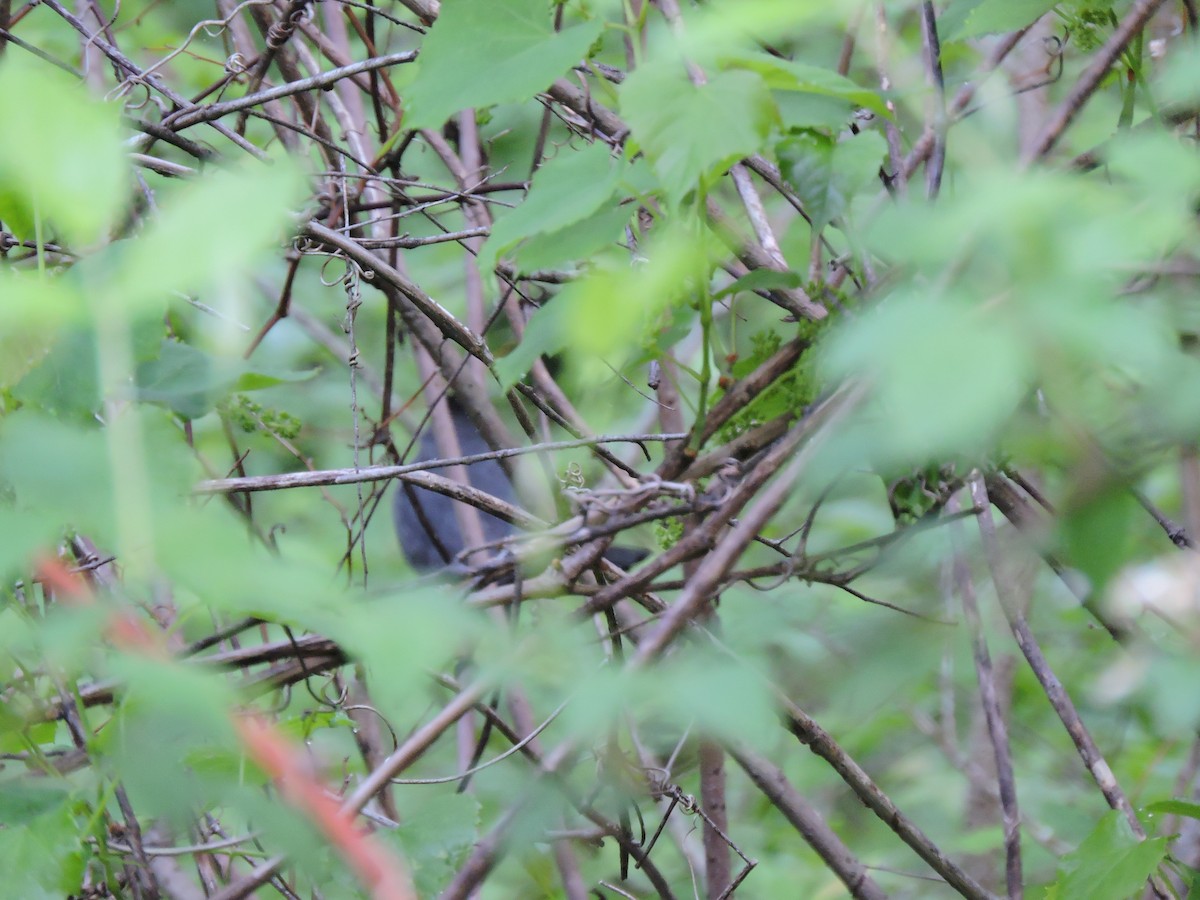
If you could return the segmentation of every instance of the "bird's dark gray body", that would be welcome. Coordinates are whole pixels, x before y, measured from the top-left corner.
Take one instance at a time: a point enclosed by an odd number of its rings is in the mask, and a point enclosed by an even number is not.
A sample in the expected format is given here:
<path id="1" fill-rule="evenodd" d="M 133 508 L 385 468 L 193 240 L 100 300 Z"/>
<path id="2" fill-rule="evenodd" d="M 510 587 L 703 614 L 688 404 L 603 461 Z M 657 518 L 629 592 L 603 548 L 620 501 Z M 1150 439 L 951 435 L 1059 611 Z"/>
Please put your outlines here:
<path id="1" fill-rule="evenodd" d="M 402 551 L 413 568 L 421 572 L 435 571 L 449 566 L 465 548 L 455 511 L 456 501 L 432 491 L 399 482 L 393 500 L 393 519 Z M 492 459 L 466 466 L 468 481 L 472 487 L 510 503 L 517 502 L 512 484 L 502 466 Z M 467 415 L 453 402 L 449 406 L 462 456 L 486 453 L 491 450 Z M 478 509 L 486 542 L 498 541 L 514 533 L 514 525 Z M 647 556 L 646 551 L 620 547 L 609 547 L 605 557 L 622 568 L 628 568 Z M 419 441 L 413 462 L 427 462 L 441 458 L 434 435 L 427 429 Z"/>
<path id="2" fill-rule="evenodd" d="M 414 569 L 424 572 L 444 568 L 465 548 L 455 511 L 456 501 L 435 492 L 399 482 L 393 500 L 393 518 L 402 551 Z M 470 486 L 511 503 L 516 503 L 513 486 L 498 461 L 490 460 L 466 466 Z M 452 403 L 450 410 L 462 456 L 486 453 L 491 450 L 465 413 Z M 512 533 L 513 525 L 479 510 L 482 529 L 487 542 L 500 540 Z M 441 458 L 434 435 L 428 428 L 420 439 L 412 462 L 427 462 Z M 434 470 L 439 474 L 447 474 L 444 470 Z"/>

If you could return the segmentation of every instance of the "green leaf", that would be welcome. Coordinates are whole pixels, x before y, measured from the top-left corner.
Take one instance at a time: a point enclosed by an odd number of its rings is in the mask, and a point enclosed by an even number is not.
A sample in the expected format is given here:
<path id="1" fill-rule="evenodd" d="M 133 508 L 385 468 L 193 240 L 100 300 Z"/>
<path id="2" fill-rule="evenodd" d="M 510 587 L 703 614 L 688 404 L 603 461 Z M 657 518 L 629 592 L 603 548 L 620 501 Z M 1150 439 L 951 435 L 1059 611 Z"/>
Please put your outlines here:
<path id="1" fill-rule="evenodd" d="M 241 360 L 219 359 L 187 344 L 175 341 L 164 341 L 159 358 L 139 366 L 136 373 L 137 394 L 138 400 L 160 403 L 189 419 L 198 418 L 208 412 L 222 396 L 233 388 L 241 373 Z"/>
<path id="2" fill-rule="evenodd" d="M 622 162 L 613 159 L 607 146 L 599 140 L 579 151 L 572 152 L 565 148 L 537 171 L 526 200 L 506 215 L 498 218 L 479 258 L 480 270 L 486 273 L 494 267 L 497 259 L 520 241 L 533 235 L 552 233 L 585 219 L 600 209 L 612 195 L 625 167 Z"/>
<path id="3" fill-rule="evenodd" d="M 775 99 L 778 106 L 782 131 L 791 132 L 807 128 L 817 129 L 833 133 L 841 132 L 851 120 L 856 104 L 844 99 L 820 94 L 790 91 L 775 93 Z"/>
<path id="4" fill-rule="evenodd" d="M 988 34 L 1011 31 L 1028 26 L 1056 6 L 1055 0 L 954 0 L 943 14 L 942 21 L 946 40 L 963 40 Z"/>
<path id="5" fill-rule="evenodd" d="M 44 277 L 35 272 L 8 269 L 0 272 L 0 295 L 4 300 L 0 307 L 0 389 L 10 388 L 17 384 L 53 352 L 65 325 L 85 321 L 88 317 L 82 291 L 76 290 L 69 280 L 52 275 Z"/>
<path id="6" fill-rule="evenodd" d="M 0 484 L 15 494 L 15 502 L 0 503 L 0 571 L 8 572 L 40 546 L 56 539 L 66 525 L 105 532 L 110 524 L 112 505 L 108 451 L 103 435 L 94 428 L 73 427 L 28 409 L 22 409 L 4 418 L 0 439 Z"/>
<path id="7" fill-rule="evenodd" d="M 0 116 L 7 138 L 0 142 L 0 184 L 5 185 L 0 200 L 0 217 L 23 238 L 33 239 L 33 217 L 39 215 L 70 244 L 87 244 L 102 238 L 122 205 L 128 171 L 117 104 L 105 104 L 91 98 L 80 84 L 59 70 L 22 53 L 8 53 L 0 70 Z"/>
<path id="8" fill-rule="evenodd" d="M 1138 694 L 1151 714 L 1156 734 L 1165 737 L 1182 738 L 1195 732 L 1200 720 L 1200 699 L 1194 692 L 1177 690 L 1177 686 L 1182 683 L 1190 683 L 1200 675 L 1200 665 L 1192 653 L 1181 653 L 1176 650 L 1159 650 L 1149 662 L 1144 674 L 1144 680 Z"/>
<path id="9" fill-rule="evenodd" d="M 1121 811 L 1113 810 L 1105 814 L 1093 831 L 1074 852 L 1063 860 L 1061 874 L 1053 888 L 1064 898 L 1087 898 L 1091 900 L 1122 900 L 1137 893 L 1162 860 L 1166 852 L 1167 838 L 1137 840 Z"/>
<path id="10" fill-rule="evenodd" d="M 814 231 L 818 231 L 831 222 L 845 215 L 854 196 L 874 181 L 887 150 L 885 139 L 875 132 L 867 131 L 842 141 L 809 130 L 785 139 L 777 149 L 782 174 L 795 189 L 813 223 Z"/>
<path id="11" fill-rule="evenodd" d="M 60 808 L 68 801 L 70 795 L 64 784 L 49 779 L 7 778 L 0 782 L 0 827 L 18 827 L 26 825 L 41 815 Z"/>
<path id="12" fill-rule="evenodd" d="M 21 827 L 0 828 L 0 868 L 5 874 L 4 891 L 7 896 L 30 900 L 53 900 L 77 893 L 81 886 L 80 841 L 75 822 L 66 806 L 59 806 Z"/>
<path id="13" fill-rule="evenodd" d="M 1144 513 L 1133 495 L 1119 485 L 1087 500 L 1084 505 L 1070 510 L 1061 520 L 1060 530 L 1067 549 L 1067 558 L 1086 575 L 1095 596 L 1102 596 L 1110 580 L 1129 559 L 1132 548 L 1130 539 L 1134 525 Z"/>
<path id="14" fill-rule="evenodd" d="M 403 604 L 392 598 L 363 607 L 357 616 L 340 615 L 322 629 L 356 659 L 368 661 L 365 665 L 372 683 L 373 702 L 388 716 L 402 719 L 419 715 L 426 698 L 412 688 L 424 672 L 445 664 L 482 625 L 480 618 L 469 610 L 444 603 L 444 596 L 433 586 L 420 591 L 408 589 Z"/>
<path id="15" fill-rule="evenodd" d="M 954 40 L 964 27 L 966 21 L 985 0 L 951 0 L 936 20 L 940 37 L 944 41 Z"/>
<path id="16" fill-rule="evenodd" d="M 692 722 L 702 725 L 705 732 L 748 741 L 765 740 L 777 722 L 772 702 L 759 677 L 748 666 L 698 650 L 680 655 L 647 679 L 642 690 L 636 690 L 631 696 L 643 698 L 639 704 L 646 720 L 654 722 L 675 721 L 685 727 Z"/>
<path id="17" fill-rule="evenodd" d="M 64 331 L 53 345 L 14 387 L 14 395 L 27 406 L 41 409 L 61 418 L 83 422 L 92 419 L 100 403 L 100 391 L 96 360 L 95 335 L 87 328 L 71 328 Z"/>
<path id="18" fill-rule="evenodd" d="M 814 65 L 782 59 L 764 54 L 746 54 L 731 58 L 725 64 L 731 68 L 751 70 L 758 73 L 770 90 L 806 93 L 841 100 L 849 107 L 864 107 L 884 117 L 891 118 L 891 114 L 883 97 L 878 92 L 864 88 L 834 71 Z"/>
<path id="19" fill-rule="evenodd" d="M 891 296 L 875 310 L 848 323 L 847 327 L 830 334 L 827 352 L 820 362 L 825 376 L 835 381 L 847 377 L 865 377 L 872 386 L 877 400 L 869 420 L 867 442 L 878 464 L 908 466 L 985 445 L 1015 409 L 1024 395 L 1032 364 L 1026 338 L 999 318 L 958 302 L 931 299 L 922 293 Z"/>
<path id="20" fill-rule="evenodd" d="M 596 19 L 555 33 L 548 5 L 542 0 L 457 0 L 445 4 L 432 30 L 422 44 L 418 73 L 407 95 L 408 106 L 404 125 L 409 128 L 439 127 L 448 117 L 463 109 L 529 99 L 583 59 L 601 31 L 602 23 Z"/>
<path id="21" fill-rule="evenodd" d="M 760 150 L 778 114 L 766 85 L 758 75 L 747 71 L 718 72 L 707 84 L 693 85 L 683 68 L 662 63 L 642 66 L 625 81 L 620 92 L 620 109 L 641 149 L 646 153 L 669 198 L 676 202 L 702 184 L 723 173 L 733 163 Z"/>
<path id="22" fill-rule="evenodd" d="M 632 206 L 615 204 L 597 212 L 585 219 L 551 233 L 533 237 L 514 252 L 514 260 L 520 273 L 524 273 L 551 268 L 590 257 L 605 247 L 621 239 L 624 235 L 624 229 L 634 212 Z"/>
<path id="23" fill-rule="evenodd" d="M 702 236 L 667 229 L 644 248 L 645 260 L 631 266 L 627 263 L 599 265 L 579 279 L 567 285 L 531 318 L 521 343 L 497 364 L 496 371 L 505 390 L 522 377 L 541 354 L 554 354 L 567 348 L 572 364 L 586 368 L 600 358 L 617 367 L 646 342 L 646 329 L 656 323 L 662 310 L 697 289 L 696 280 L 701 269 L 705 272 L 716 249 Z M 589 374 L 602 378 L 601 366 Z"/>
<path id="24" fill-rule="evenodd" d="M 240 359 L 214 356 L 190 345 L 176 341 L 163 341 L 158 357 L 139 366 L 136 373 L 136 393 L 139 400 L 162 404 L 185 418 L 194 419 L 207 413 L 230 392 L 261 389 L 288 381 L 293 382 L 310 378 L 315 372 L 270 373 L 256 370 Z"/>
<path id="25" fill-rule="evenodd" d="M 497 360 L 495 370 L 502 389 L 506 391 L 527 373 L 539 357 L 556 353 L 566 345 L 570 318 L 570 289 L 563 291 L 553 300 L 538 310 L 531 318 L 519 344 L 505 356 Z"/>
<path id="26" fill-rule="evenodd" d="M 248 159 L 239 166 L 195 179 L 163 202 L 161 215 L 143 235 L 110 249 L 112 275 L 100 293 L 106 310 L 136 311 L 160 302 L 173 291 L 191 291 L 237 278 L 267 247 L 280 244 L 286 233 L 294 204 L 298 204 L 305 182 L 295 163 L 284 157 L 267 164 Z"/>
<path id="27" fill-rule="evenodd" d="M 803 285 L 804 279 L 799 274 L 792 272 L 784 272 L 760 268 L 752 271 L 748 274 L 737 279 L 729 285 L 714 295 L 715 300 L 741 292 L 787 288 L 796 288 Z"/>
<path id="28" fill-rule="evenodd" d="M 1142 809 L 1151 816 L 1159 814 L 1183 816 L 1195 819 L 1200 819 L 1200 804 L 1176 799 L 1169 799 L 1149 804 Z"/>
<path id="29" fill-rule="evenodd" d="M 111 658 L 112 674 L 126 686 L 126 698 L 114 720 L 104 730 L 99 747 L 128 791 L 134 803 L 184 823 L 197 802 L 222 803 L 237 782 L 219 772 L 196 770 L 180 761 L 217 752 L 231 752 L 237 745 L 231 716 L 238 699 L 231 685 L 215 670 L 122 653 Z"/>
<path id="30" fill-rule="evenodd" d="M 406 811 L 406 820 L 396 832 L 405 852 L 405 856 L 413 867 L 417 891 L 420 896 L 433 897 L 441 893 L 478 838 L 480 822 L 480 805 L 475 798 L 465 794 L 452 794 L 433 797 Z"/>

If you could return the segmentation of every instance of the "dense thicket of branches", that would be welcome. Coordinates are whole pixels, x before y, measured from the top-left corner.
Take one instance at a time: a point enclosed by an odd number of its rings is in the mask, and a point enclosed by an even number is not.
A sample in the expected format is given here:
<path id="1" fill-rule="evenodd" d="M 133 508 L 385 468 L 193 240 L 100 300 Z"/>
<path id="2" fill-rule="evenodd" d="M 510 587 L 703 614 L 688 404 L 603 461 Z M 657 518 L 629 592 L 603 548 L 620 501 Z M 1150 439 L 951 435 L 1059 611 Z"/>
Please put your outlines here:
<path id="1" fill-rule="evenodd" d="M 1200 372 L 1196 362 L 1197 10 L 1192 0 L 961 0 L 926 2 L 420 0 L 0 3 L 0 562 L 6 579 L 0 616 L 0 864 L 10 897 L 811 897 L 1185 897 L 1200 863 L 1198 595 Z M 439 574 L 415 574 L 398 552 L 388 509 L 402 482 L 461 500 L 450 527 L 468 548 Z M 477 433 L 519 488 L 511 498 L 473 490 L 458 459 Z M 508 538 L 487 544 L 477 508 L 516 524 Z M 605 557 L 615 545 L 643 551 L 626 570 Z"/>

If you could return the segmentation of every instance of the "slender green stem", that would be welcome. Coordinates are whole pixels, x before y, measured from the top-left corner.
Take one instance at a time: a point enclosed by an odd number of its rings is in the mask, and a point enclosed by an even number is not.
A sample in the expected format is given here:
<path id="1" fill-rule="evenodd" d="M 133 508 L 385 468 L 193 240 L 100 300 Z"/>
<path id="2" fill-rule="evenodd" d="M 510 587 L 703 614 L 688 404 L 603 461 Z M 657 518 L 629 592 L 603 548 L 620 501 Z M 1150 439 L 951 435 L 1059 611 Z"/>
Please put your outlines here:
<path id="1" fill-rule="evenodd" d="M 1122 86 L 1123 102 L 1118 124 L 1118 130 L 1125 130 L 1131 127 L 1135 107 L 1137 86 L 1141 79 L 1141 74 L 1143 54 L 1144 31 L 1139 31 L 1130 46 L 1123 55 L 1128 71 Z"/>
<path id="2" fill-rule="evenodd" d="M 36 250 L 38 272 L 40 277 L 44 278 L 46 274 L 46 265 L 43 227 L 40 212 L 40 205 L 35 191 L 33 206 L 34 226 Z"/>
<path id="3" fill-rule="evenodd" d="M 697 422 L 701 424 L 706 419 L 712 372 L 713 315 L 707 256 L 703 255 L 697 262 L 696 278 L 698 298 L 697 300 L 702 332 L 702 359 L 700 373 L 700 386 L 697 416 Z M 703 239 L 704 223 L 702 211 L 705 207 L 706 191 L 701 187 L 697 192 L 697 211 L 696 226 L 699 233 L 699 239 Z M 699 450 L 697 443 L 702 430 L 698 427 L 693 433 L 693 450 Z"/>

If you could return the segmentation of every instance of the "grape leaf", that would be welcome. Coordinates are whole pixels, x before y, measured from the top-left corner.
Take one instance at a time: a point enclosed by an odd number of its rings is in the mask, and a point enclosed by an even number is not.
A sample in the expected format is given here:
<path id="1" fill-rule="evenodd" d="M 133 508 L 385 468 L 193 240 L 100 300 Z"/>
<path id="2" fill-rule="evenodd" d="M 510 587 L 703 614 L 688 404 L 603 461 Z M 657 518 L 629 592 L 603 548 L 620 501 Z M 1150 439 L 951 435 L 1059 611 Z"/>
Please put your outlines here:
<path id="1" fill-rule="evenodd" d="M 694 85 L 684 70 L 672 64 L 651 64 L 638 69 L 623 84 L 620 96 L 621 111 L 671 199 L 677 202 L 707 178 L 722 173 L 733 163 L 760 150 L 778 114 L 767 87 L 757 74 L 743 70 L 717 73 L 706 84 Z"/>
<path id="2" fill-rule="evenodd" d="M 588 49 L 600 34 L 602 22 L 585 22 L 555 33 L 545 0 L 458 0 L 443 5 L 440 16 L 421 47 L 418 73 L 406 97 L 408 104 L 404 123 L 407 128 L 438 127 L 451 115 L 463 109 L 526 99 L 547 88 L 555 79 L 586 56 Z"/>

